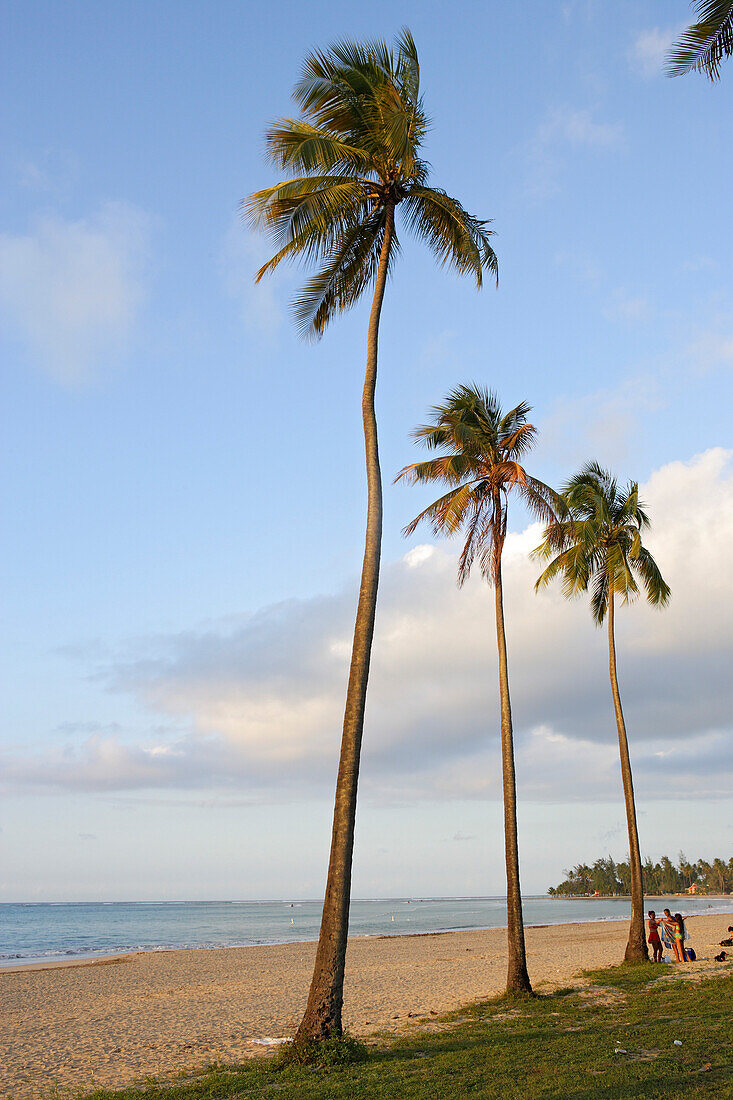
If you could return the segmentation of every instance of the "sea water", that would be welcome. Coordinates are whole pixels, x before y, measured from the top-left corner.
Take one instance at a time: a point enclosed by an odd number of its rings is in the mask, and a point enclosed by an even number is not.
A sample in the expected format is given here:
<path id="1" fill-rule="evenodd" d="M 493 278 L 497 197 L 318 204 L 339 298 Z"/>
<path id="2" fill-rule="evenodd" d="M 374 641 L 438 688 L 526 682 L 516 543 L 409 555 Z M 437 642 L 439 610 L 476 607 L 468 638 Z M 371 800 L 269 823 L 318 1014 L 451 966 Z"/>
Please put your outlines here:
<path id="1" fill-rule="evenodd" d="M 284 899 L 277 901 L 218 901 L 0 904 L 0 966 L 28 964 L 32 962 L 95 957 L 131 951 L 242 946 L 316 940 L 318 936 L 322 902 Z M 476 898 L 417 898 L 352 900 L 350 912 L 350 935 L 366 936 L 436 933 L 446 931 L 504 927 L 506 923 L 505 897 Z M 525 897 L 523 904 L 525 925 L 539 925 L 625 919 L 631 914 L 629 898 L 553 899 L 545 897 Z M 685 915 L 733 912 L 733 897 L 667 897 L 647 900 L 659 914 L 666 906 Z M 721 939 L 733 919 L 721 920 Z"/>

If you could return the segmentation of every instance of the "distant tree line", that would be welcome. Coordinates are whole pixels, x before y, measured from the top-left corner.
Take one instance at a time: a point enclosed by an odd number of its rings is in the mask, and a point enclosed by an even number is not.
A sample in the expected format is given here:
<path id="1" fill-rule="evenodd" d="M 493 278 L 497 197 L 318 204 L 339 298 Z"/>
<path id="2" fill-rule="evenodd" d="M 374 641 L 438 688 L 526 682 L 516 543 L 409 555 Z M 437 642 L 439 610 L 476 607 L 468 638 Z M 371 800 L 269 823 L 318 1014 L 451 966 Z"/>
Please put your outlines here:
<path id="1" fill-rule="evenodd" d="M 694 893 L 707 894 L 728 894 L 733 892 L 733 857 L 727 860 L 715 858 L 711 864 L 703 859 L 690 863 L 681 852 L 676 867 L 667 855 L 655 864 L 648 858 L 643 864 L 644 893 L 654 895 L 681 893 L 694 888 Z M 557 886 L 548 888 L 549 896 L 588 896 L 597 893 L 604 895 L 629 895 L 631 891 L 631 870 L 628 862 L 615 862 L 612 857 L 596 859 L 592 866 L 580 864 L 569 870 L 564 870 L 565 880 Z"/>

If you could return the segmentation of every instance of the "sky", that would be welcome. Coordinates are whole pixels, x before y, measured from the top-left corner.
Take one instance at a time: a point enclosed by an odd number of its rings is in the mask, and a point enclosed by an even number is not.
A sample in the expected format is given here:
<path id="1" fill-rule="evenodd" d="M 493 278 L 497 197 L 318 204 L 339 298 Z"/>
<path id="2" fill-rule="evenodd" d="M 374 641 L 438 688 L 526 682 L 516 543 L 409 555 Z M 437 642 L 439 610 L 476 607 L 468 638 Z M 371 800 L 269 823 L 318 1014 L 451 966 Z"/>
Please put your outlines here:
<path id="1" fill-rule="evenodd" d="M 406 231 L 383 309 L 377 401 L 385 492 L 383 572 L 366 720 L 354 869 L 355 897 L 504 893 L 495 643 L 491 593 L 478 576 L 458 590 L 455 543 L 400 532 L 429 497 L 391 479 L 416 455 L 409 433 L 455 383 L 476 381 L 496 389 L 506 408 L 528 400 L 539 434 L 530 472 L 557 486 L 589 457 L 640 483 L 654 524 L 648 542 L 674 594 L 668 611 L 626 607 L 617 615 L 620 680 L 631 744 L 643 855 L 730 856 L 733 836 L 731 621 L 733 281 L 730 214 L 732 67 L 715 86 L 697 75 L 671 81 L 662 74 L 663 51 L 691 14 L 685 0 L 374 3 L 104 2 L 1 2 L 0 141 L 1 578 L 0 901 L 319 897 L 324 887 L 340 730 L 363 541 L 365 498 L 360 410 L 368 300 L 336 320 L 317 344 L 300 341 L 288 308 L 305 272 L 289 268 L 255 288 L 253 276 L 272 246 L 241 223 L 240 200 L 277 178 L 263 156 L 267 124 L 296 110 L 290 95 L 307 51 L 342 38 L 392 37 L 409 25 L 420 53 L 431 179 L 493 225 L 501 283 L 481 290 L 441 267 Z M 522 887 L 541 893 L 571 865 L 628 850 L 604 639 L 584 602 L 533 591 L 540 529 L 515 506 L 506 551 L 506 614 L 517 754 Z"/>

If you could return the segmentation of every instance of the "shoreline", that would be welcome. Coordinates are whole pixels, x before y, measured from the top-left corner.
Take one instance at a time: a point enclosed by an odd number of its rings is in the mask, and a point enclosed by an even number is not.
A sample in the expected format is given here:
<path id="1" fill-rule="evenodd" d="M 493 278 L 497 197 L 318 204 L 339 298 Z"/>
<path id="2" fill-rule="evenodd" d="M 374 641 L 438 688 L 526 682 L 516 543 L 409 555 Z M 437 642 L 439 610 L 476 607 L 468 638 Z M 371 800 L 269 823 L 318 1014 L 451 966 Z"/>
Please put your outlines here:
<path id="1" fill-rule="evenodd" d="M 28 956 L 29 962 L 0 960 L 0 981 L 3 974 L 75 968 L 113 963 L 143 955 L 153 955 L 177 952 L 235 951 L 253 949 L 265 949 L 290 945 L 312 945 L 317 943 L 317 935 L 312 939 L 288 939 L 254 943 L 212 945 L 195 947 L 170 945 L 135 948 L 129 947 L 110 949 L 109 953 L 52 956 L 48 958 Z M 349 936 L 349 942 L 365 940 L 390 939 L 482 932 L 505 932 L 507 925 L 491 925 L 418 931 L 361 933 Z M 558 928 L 599 924 L 623 923 L 628 917 L 608 916 L 561 922 L 525 923 L 525 929 Z M 711 905 L 708 910 L 690 914 L 688 919 L 733 915 L 733 895 L 711 896 L 713 902 L 725 903 L 726 907 Z M 596 898 L 590 897 L 548 899 L 563 901 L 631 900 L 623 895 Z M 671 894 L 658 895 L 645 895 L 645 902 L 684 896 Z"/>
<path id="2" fill-rule="evenodd" d="M 60 1089 L 120 1088 L 150 1076 L 166 1078 L 213 1062 L 232 1063 L 266 1052 L 276 1040 L 291 1036 L 305 1007 L 315 953 L 315 941 L 276 945 L 142 952 L 68 965 L 7 969 L 0 979 L 3 1003 L 0 1019 L 0 1047 L 3 1051 L 2 1100 L 42 1100 L 56 1085 Z M 356 1036 L 403 1033 L 403 1028 L 431 1027 L 442 1014 L 503 992 L 506 979 L 506 930 L 496 929 L 356 937 L 350 940 L 345 971 L 344 1026 Z M 540 992 L 585 982 L 579 972 L 621 963 L 628 932 L 628 919 L 527 927 L 526 932 L 528 967 L 534 988 Z M 688 925 L 699 962 L 684 965 L 688 972 L 717 970 L 712 949 L 732 920 L 725 914 L 691 916 Z"/>

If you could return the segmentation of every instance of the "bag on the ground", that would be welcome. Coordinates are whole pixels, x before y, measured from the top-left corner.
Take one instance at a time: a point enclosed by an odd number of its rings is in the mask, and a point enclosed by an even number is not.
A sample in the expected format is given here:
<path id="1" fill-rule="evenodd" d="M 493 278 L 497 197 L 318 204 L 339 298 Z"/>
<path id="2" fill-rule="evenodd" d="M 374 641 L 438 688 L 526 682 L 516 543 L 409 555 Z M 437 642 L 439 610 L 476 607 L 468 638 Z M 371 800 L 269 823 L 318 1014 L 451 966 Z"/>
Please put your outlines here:
<path id="1" fill-rule="evenodd" d="M 689 960 L 692 961 L 696 961 L 696 953 L 693 947 L 686 947 L 685 950 Z"/>

